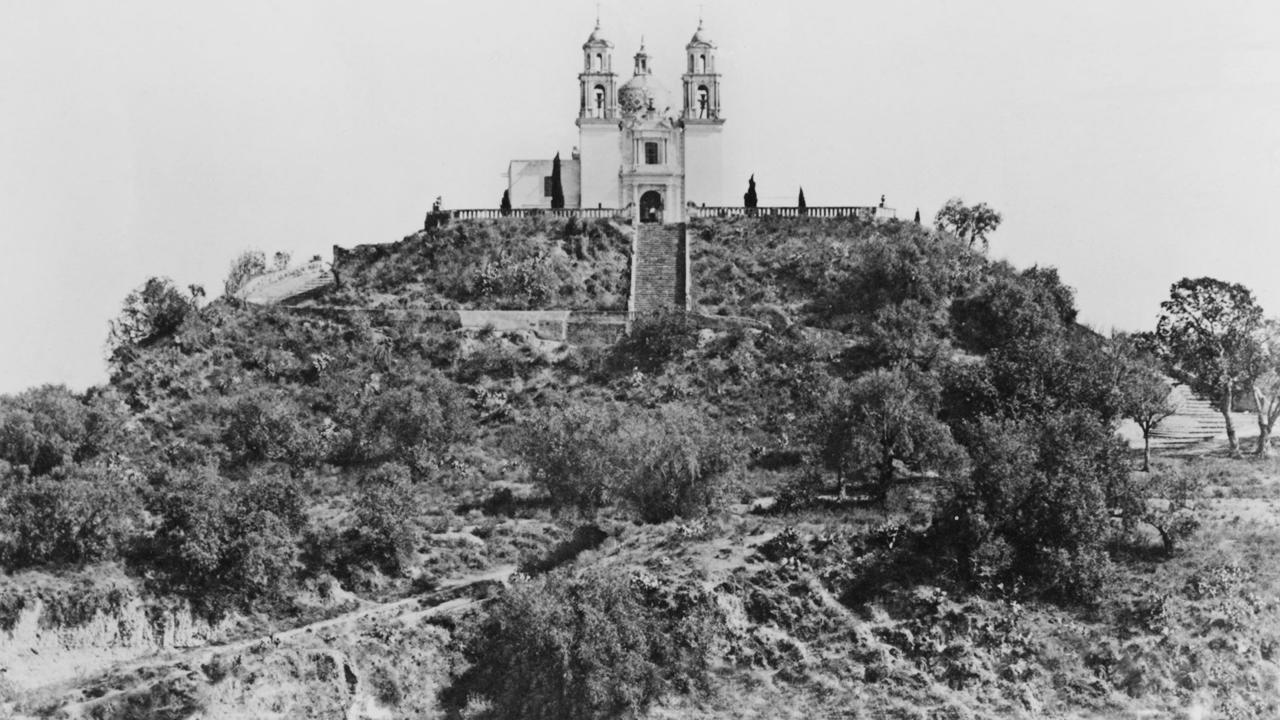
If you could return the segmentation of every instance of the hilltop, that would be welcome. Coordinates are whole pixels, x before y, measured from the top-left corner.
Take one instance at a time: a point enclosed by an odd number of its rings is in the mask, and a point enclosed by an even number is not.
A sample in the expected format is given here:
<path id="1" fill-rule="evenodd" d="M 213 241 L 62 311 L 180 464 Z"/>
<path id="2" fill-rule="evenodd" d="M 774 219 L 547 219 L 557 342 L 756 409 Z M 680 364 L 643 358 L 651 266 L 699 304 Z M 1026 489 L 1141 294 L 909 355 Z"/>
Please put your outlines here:
<path id="1" fill-rule="evenodd" d="M 909 222 L 806 218 L 697 219 L 687 225 L 691 310 L 608 320 L 628 308 L 633 229 L 610 220 L 544 217 L 446 223 L 390 243 L 335 253 L 336 284 L 292 306 L 247 304 L 229 296 L 203 304 L 158 280 L 129 299 L 113 337 L 110 383 L 80 396 L 51 386 L 0 399 L 0 562 L 9 574 L 0 578 L 0 709 L 17 716 L 168 717 L 859 717 L 868 718 L 1274 716 L 1280 704 L 1276 465 L 1271 460 L 1164 455 L 1150 475 L 1114 433 L 1136 360 L 1075 322 L 1074 295 L 1053 269 L 995 263 L 956 238 Z M 560 334 L 484 323 L 485 312 L 575 314 L 608 330 Z"/>

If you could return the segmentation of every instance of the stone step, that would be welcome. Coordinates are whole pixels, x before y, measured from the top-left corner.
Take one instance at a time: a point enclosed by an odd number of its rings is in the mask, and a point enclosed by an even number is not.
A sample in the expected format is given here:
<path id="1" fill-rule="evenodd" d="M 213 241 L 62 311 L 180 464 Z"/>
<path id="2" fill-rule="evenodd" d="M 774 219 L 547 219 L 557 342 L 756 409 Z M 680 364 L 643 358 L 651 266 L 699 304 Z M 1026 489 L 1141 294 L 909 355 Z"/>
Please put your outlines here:
<path id="1" fill-rule="evenodd" d="M 683 259 L 683 247 L 684 227 L 680 225 L 639 225 L 635 232 L 634 283 L 631 306 L 634 312 L 645 313 L 682 306 L 680 273 Z"/>

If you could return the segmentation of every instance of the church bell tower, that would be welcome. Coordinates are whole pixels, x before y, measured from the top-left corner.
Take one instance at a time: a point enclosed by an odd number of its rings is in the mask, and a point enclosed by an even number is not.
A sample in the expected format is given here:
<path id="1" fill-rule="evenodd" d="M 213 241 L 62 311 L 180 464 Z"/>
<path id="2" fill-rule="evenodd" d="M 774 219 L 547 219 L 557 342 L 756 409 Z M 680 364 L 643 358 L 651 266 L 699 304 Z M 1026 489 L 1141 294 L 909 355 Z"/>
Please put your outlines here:
<path id="1" fill-rule="evenodd" d="M 697 30 L 686 48 L 687 58 L 687 72 L 683 75 L 684 95 L 684 111 L 682 116 L 684 120 L 723 122 L 720 118 L 720 98 L 719 75 L 716 70 L 715 45 L 706 37 L 701 20 Z"/>
<path id="2" fill-rule="evenodd" d="M 580 85 L 580 111 L 578 123 L 581 128 L 584 120 L 617 120 L 616 76 L 612 69 L 612 43 L 604 38 L 598 19 L 596 25 L 583 47 L 584 59 L 583 72 L 579 75 Z"/>
<path id="3" fill-rule="evenodd" d="M 687 71 L 683 76 L 683 109 L 681 120 L 685 130 L 686 197 L 692 204 L 724 205 L 722 180 L 723 172 L 723 159 L 721 133 L 724 122 L 721 106 L 720 76 L 716 62 L 716 47 L 704 30 L 701 18 L 697 30 L 686 47 Z"/>
<path id="4" fill-rule="evenodd" d="M 582 47 L 584 59 L 583 70 L 580 74 L 580 111 L 578 116 L 581 183 L 581 208 L 619 208 L 619 175 L 621 163 L 617 77 L 612 68 L 612 43 L 605 38 L 598 16 L 595 27 Z"/>

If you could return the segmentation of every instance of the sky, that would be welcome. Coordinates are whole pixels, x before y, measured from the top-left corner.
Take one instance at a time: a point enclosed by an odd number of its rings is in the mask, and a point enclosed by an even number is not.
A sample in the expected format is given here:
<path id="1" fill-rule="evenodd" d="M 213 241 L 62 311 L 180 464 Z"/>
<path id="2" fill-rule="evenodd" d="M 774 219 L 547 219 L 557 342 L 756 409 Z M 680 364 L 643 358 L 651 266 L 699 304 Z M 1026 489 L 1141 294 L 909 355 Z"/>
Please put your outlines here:
<path id="1" fill-rule="evenodd" d="M 581 46 L 595 24 L 595 1 L 285 0 L 210 2 L 115 0 L 3 0 L 0 4 L 0 394 L 50 382 L 80 389 L 106 381 L 106 328 L 127 293 L 153 275 L 203 285 L 217 295 L 232 261 L 247 249 L 329 257 L 332 246 L 395 241 L 417 229 L 436 195 L 449 207 L 497 207 L 509 159 L 567 154 L 575 144 Z M 1081 320 L 1103 331 L 1151 329 L 1170 285 L 1182 277 L 1210 276 L 1250 286 L 1269 315 L 1280 315 L 1280 99 L 1280 2 L 1237 0 L 1039 0 L 751 1 L 601 0 L 598 11 L 623 82 L 643 35 L 655 75 L 670 90 L 679 90 L 684 48 L 701 17 L 719 49 L 726 163 L 724 202 L 737 202 L 754 172 L 762 204 L 793 204 L 802 185 L 809 206 L 887 203 L 908 219 L 918 207 L 927 221 L 949 197 L 990 204 L 1005 216 L 989 252 L 1020 267 L 1052 264 L 1076 291 Z"/>

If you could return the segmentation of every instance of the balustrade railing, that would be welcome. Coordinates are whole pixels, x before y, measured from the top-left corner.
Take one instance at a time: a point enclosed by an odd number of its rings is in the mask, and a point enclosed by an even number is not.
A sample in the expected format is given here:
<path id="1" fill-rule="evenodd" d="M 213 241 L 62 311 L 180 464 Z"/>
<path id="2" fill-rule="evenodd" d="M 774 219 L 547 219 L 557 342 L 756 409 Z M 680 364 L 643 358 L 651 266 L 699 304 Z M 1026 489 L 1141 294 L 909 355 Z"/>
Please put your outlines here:
<path id="1" fill-rule="evenodd" d="M 492 209 L 460 209 L 448 211 L 453 219 L 483 219 L 545 217 L 572 217 L 594 219 L 606 219 L 624 217 L 628 216 L 629 211 L 609 208 L 584 208 L 562 209 L 528 208 L 506 210 Z"/>
<path id="2" fill-rule="evenodd" d="M 855 218 L 863 220 L 887 219 L 895 217 L 895 209 L 871 206 L 818 206 L 803 208 L 792 206 L 779 206 L 748 208 L 739 206 L 689 206 L 686 211 L 689 218 L 768 217 Z M 574 217 L 588 219 L 630 219 L 634 208 L 568 208 L 564 209 L 524 208 L 506 210 L 486 208 L 446 210 L 452 218 L 457 220 L 545 217 Z"/>
<path id="3" fill-rule="evenodd" d="M 870 206 L 818 206 L 802 208 L 791 206 L 779 206 L 750 208 L 738 206 L 692 206 L 687 209 L 690 218 L 753 217 L 803 217 L 826 218 L 855 218 L 865 220 L 872 220 L 878 217 L 894 217 L 893 209 Z"/>

